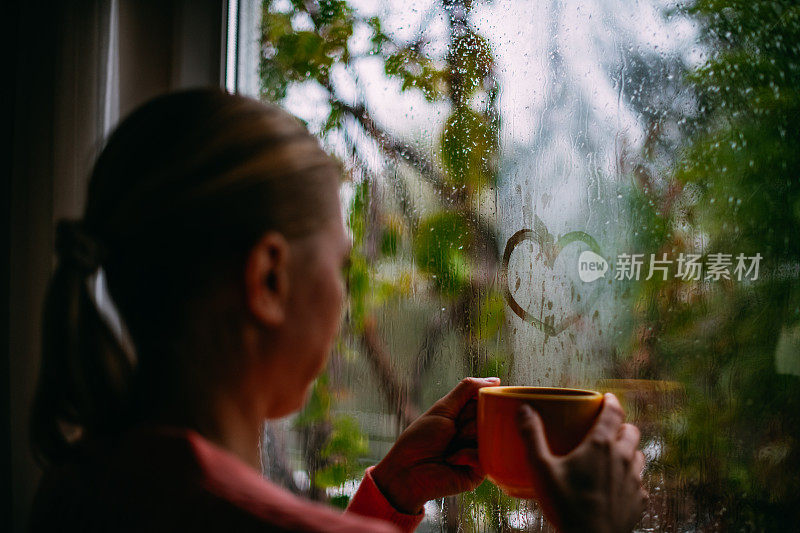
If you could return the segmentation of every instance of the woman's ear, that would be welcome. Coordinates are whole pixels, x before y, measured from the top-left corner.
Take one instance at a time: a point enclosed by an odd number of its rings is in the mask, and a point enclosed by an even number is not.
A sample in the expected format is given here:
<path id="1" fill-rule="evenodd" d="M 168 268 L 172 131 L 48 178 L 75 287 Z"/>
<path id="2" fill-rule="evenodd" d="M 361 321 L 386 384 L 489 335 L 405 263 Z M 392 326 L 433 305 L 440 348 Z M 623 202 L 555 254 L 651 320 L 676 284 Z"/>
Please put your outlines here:
<path id="1" fill-rule="evenodd" d="M 285 319 L 289 290 L 289 280 L 288 269 L 290 248 L 286 239 L 279 233 L 272 231 L 264 234 L 252 248 L 248 254 L 245 265 L 245 293 L 246 303 L 250 312 L 261 322 L 267 326 L 273 326 L 281 324 Z"/>

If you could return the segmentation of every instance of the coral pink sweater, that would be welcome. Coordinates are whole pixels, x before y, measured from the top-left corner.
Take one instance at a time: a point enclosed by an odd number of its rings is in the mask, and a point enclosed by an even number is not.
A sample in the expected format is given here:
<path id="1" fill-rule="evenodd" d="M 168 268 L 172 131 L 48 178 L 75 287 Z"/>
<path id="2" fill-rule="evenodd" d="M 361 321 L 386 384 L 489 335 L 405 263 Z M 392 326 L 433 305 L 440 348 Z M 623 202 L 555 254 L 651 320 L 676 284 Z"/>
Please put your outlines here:
<path id="1" fill-rule="evenodd" d="M 44 476 L 35 499 L 30 522 L 31 531 L 191 531 L 362 532 L 385 533 L 409 532 L 415 530 L 424 515 L 401 514 L 391 506 L 375 484 L 369 469 L 346 511 L 342 513 L 324 505 L 303 499 L 266 480 L 257 472 L 232 454 L 213 444 L 194 431 L 176 428 L 151 428 L 133 433 L 112 453 L 85 463 L 53 469 Z"/>

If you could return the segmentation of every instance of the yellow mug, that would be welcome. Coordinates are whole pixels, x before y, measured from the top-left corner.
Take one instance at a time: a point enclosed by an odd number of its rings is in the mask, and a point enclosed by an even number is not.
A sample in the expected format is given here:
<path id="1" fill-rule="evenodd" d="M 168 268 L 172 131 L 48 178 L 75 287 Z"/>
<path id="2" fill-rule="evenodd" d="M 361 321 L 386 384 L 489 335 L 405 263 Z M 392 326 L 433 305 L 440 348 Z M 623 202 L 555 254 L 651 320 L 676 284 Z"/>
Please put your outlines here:
<path id="1" fill-rule="evenodd" d="M 537 473 L 531 468 L 528 452 L 528 447 L 524 444 L 518 429 L 517 418 L 518 409 L 523 404 L 528 404 L 538 412 L 544 424 L 546 439 L 552 452 L 557 455 L 567 454 L 581 442 L 596 420 L 602 405 L 603 397 L 601 393 L 588 390 L 564 388 L 517 386 L 497 386 L 479 389 L 477 418 L 479 459 L 486 476 L 508 495 L 527 499 L 536 497 L 536 488 L 539 484 Z"/>

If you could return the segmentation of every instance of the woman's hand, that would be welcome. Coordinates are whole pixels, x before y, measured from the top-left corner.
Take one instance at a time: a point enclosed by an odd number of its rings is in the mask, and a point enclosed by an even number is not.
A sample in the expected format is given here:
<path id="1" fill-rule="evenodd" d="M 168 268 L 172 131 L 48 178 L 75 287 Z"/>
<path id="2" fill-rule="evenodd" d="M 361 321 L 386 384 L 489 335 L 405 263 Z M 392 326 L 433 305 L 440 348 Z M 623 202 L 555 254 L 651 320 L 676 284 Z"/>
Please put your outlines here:
<path id="1" fill-rule="evenodd" d="M 499 385 L 499 378 L 465 378 L 449 393 L 438 401 L 403 432 L 387 455 L 372 471 L 374 481 L 383 494 L 398 511 L 413 514 L 420 512 L 426 501 L 474 489 L 485 478 L 478 461 L 476 417 L 477 411 L 477 391 L 482 387 Z"/>
<path id="2" fill-rule="evenodd" d="M 534 469 L 541 474 L 542 482 L 540 500 L 548 520 L 564 533 L 593 531 L 603 533 L 630 532 L 641 518 L 648 496 L 641 483 L 641 472 L 644 466 L 644 455 L 638 448 L 640 433 L 634 425 L 623 423 L 625 413 L 614 394 L 606 394 L 601 411 L 595 424 L 581 444 L 566 456 L 556 456 L 552 454 L 546 441 L 543 424 L 538 414 L 528 406 L 520 407 L 519 418 L 520 433 L 529 446 L 529 458 Z"/>

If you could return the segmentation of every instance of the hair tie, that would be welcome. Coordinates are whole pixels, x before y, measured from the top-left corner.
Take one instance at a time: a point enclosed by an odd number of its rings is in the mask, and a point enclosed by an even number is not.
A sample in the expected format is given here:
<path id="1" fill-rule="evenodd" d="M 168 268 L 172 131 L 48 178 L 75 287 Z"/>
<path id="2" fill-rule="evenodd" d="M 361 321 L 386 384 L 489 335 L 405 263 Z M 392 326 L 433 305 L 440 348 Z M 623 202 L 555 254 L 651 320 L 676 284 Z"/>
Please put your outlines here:
<path id="1" fill-rule="evenodd" d="M 61 261 L 70 263 L 78 268 L 87 275 L 96 271 L 101 265 L 105 259 L 105 252 L 101 244 L 91 234 L 87 232 L 82 221 L 74 220 L 62 220 L 57 224 L 55 245 L 58 256 Z"/>

